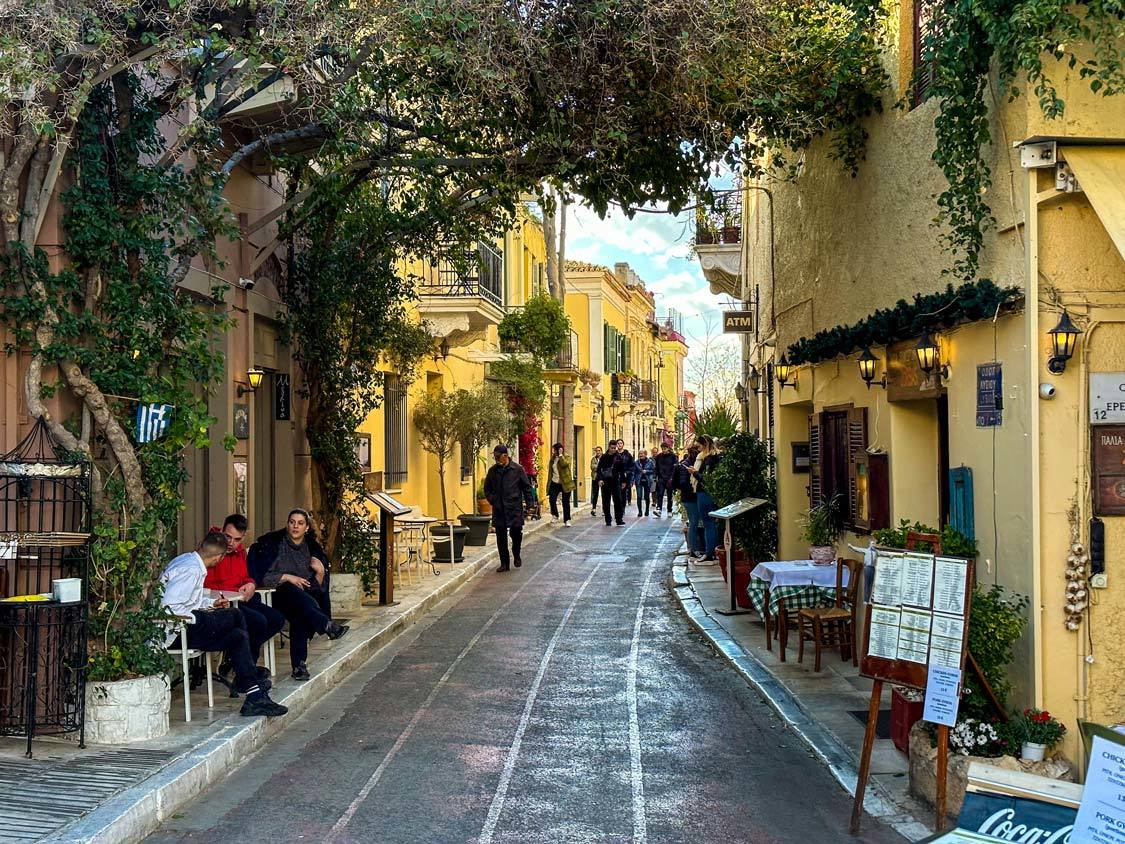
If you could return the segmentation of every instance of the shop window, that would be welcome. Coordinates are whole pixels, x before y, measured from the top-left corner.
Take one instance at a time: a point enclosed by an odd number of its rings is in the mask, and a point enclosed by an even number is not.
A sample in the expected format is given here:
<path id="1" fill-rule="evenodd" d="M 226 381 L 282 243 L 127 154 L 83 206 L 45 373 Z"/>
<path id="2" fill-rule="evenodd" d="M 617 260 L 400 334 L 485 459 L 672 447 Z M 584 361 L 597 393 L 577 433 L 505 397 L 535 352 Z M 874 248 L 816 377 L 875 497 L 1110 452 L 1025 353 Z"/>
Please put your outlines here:
<path id="1" fill-rule="evenodd" d="M 461 443 L 460 448 L 460 478 L 462 483 L 469 481 L 471 479 L 473 470 L 473 464 L 475 456 L 470 449 L 465 443 Z"/>
<path id="2" fill-rule="evenodd" d="M 864 529 L 863 525 L 856 523 L 856 514 L 864 515 L 859 500 L 861 480 L 858 475 L 857 467 L 860 456 L 864 454 L 867 446 L 867 426 L 866 409 L 847 406 L 809 415 L 809 459 L 810 463 L 809 498 L 810 508 L 838 498 L 842 521 L 849 526 Z"/>
<path id="3" fill-rule="evenodd" d="M 933 26 L 933 17 L 932 0 L 913 0 L 913 62 L 912 97 L 913 107 L 919 106 L 929 98 L 934 82 L 935 73 L 934 62 L 925 60 L 925 42 Z"/>

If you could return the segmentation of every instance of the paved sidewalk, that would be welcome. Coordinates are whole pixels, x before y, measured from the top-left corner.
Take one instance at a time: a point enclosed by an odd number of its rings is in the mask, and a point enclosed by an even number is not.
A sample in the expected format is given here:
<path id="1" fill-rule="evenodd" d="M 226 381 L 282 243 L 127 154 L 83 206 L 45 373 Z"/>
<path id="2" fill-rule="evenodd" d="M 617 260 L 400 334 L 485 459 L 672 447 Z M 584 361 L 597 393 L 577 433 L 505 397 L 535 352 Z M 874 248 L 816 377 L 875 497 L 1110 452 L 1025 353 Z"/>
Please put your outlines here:
<path id="1" fill-rule="evenodd" d="M 718 566 L 689 565 L 681 549 L 672 564 L 673 589 L 689 618 L 731 664 L 758 690 L 831 770 L 836 779 L 850 794 L 854 792 L 872 685 L 849 661 L 842 661 L 838 650 L 824 652 L 821 672 L 814 672 L 811 648 L 807 648 L 803 664 L 797 662 L 797 646 L 791 634 L 786 662 L 780 662 L 778 641 L 767 651 L 764 625 L 755 613 L 725 616 L 716 612 L 729 606 L 729 590 Z M 920 802 L 908 794 L 908 758 L 896 749 L 889 738 L 876 738 L 872 758 L 872 775 L 865 802 L 866 809 L 913 842 L 929 835 L 932 813 Z M 886 689 L 882 706 L 889 719 L 890 691 Z"/>
<path id="2" fill-rule="evenodd" d="M 238 714 L 241 698 L 229 698 L 222 686 L 215 685 L 215 708 L 209 711 L 204 684 L 192 692 L 192 722 L 184 722 L 181 686 L 172 689 L 170 732 L 160 739 L 123 746 L 91 745 L 81 751 L 74 740 L 45 739 L 34 742 L 34 759 L 24 759 L 25 740 L 0 738 L 0 787 L 5 795 L 0 811 L 0 841 L 103 842 L 115 844 L 140 840 L 192 799 L 230 772 L 377 652 L 477 574 L 496 563 L 495 540 L 491 535 L 487 547 L 466 548 L 463 563 L 438 565 L 439 575 L 427 572 L 412 585 L 396 585 L 394 607 L 365 606 L 348 618 L 352 628 L 347 636 L 333 643 L 320 636 L 311 642 L 308 663 L 313 677 L 302 684 L 288 678 L 288 651 L 277 651 L 279 667 L 271 697 L 291 708 L 282 719 L 244 718 Z M 549 520 L 528 523 L 528 536 L 550 526 Z"/>

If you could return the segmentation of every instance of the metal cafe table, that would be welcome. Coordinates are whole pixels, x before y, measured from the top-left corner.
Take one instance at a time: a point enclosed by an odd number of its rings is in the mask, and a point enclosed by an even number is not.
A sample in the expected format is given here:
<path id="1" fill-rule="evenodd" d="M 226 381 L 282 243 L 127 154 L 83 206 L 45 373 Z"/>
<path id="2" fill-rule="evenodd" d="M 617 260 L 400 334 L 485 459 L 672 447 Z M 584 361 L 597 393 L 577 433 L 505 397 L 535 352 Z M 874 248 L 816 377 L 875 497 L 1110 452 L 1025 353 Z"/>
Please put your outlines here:
<path id="1" fill-rule="evenodd" d="M 788 613 L 808 608 L 834 605 L 837 568 L 835 561 L 830 565 L 817 565 L 811 560 L 773 561 L 759 563 L 751 572 L 747 593 L 753 605 L 765 624 L 767 649 L 772 650 L 773 623 L 776 619 L 780 648 L 779 659 L 785 662 L 788 630 Z M 844 571 L 844 582 L 847 586 L 848 571 Z"/>

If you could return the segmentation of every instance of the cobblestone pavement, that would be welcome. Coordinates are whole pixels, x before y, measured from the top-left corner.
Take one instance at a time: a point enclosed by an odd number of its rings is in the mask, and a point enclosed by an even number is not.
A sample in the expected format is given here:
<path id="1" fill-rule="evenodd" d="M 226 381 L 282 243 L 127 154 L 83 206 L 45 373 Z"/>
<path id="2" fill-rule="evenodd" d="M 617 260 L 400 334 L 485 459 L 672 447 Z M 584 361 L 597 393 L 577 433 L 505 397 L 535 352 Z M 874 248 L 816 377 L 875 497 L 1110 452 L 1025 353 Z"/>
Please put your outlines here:
<path id="1" fill-rule="evenodd" d="M 786 842 L 902 842 L 899 836 L 868 817 L 859 840 L 846 835 L 851 800 L 757 696 L 705 646 L 675 609 L 666 585 L 670 557 L 682 534 L 667 520 L 636 520 L 615 528 L 585 516 L 574 526 L 530 539 L 522 568 L 500 576 L 489 571 L 336 689 L 256 756 L 151 836 L 149 841 L 500 842 Z"/>

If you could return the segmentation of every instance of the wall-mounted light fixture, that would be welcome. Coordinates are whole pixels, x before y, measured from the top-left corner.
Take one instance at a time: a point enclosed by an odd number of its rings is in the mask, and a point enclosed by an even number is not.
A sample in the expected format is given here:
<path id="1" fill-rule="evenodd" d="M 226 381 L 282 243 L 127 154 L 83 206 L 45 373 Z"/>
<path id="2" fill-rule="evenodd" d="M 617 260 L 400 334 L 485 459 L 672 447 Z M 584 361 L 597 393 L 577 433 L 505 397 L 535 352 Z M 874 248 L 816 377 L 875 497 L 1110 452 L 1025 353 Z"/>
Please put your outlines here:
<path id="1" fill-rule="evenodd" d="M 1067 362 L 1073 355 L 1078 338 L 1081 333 L 1080 329 L 1072 322 L 1066 309 L 1064 309 L 1056 326 L 1048 332 L 1050 336 L 1052 345 L 1052 354 L 1047 363 L 1048 371 L 1056 375 L 1062 374 L 1065 370 Z"/>
<path id="2" fill-rule="evenodd" d="M 879 382 L 875 381 L 878 359 L 874 356 L 869 347 L 865 347 L 861 356 L 858 361 L 860 375 L 869 390 L 873 382 L 877 383 L 886 390 L 887 387 L 887 377 L 885 372 Z"/>
<path id="3" fill-rule="evenodd" d="M 761 389 L 761 374 L 755 365 L 751 364 L 748 374 L 748 385 L 751 391 L 756 395 L 760 393 Z"/>
<path id="4" fill-rule="evenodd" d="M 783 354 L 780 359 L 776 362 L 775 369 L 777 379 L 781 388 L 791 384 L 795 389 L 797 388 L 796 377 L 796 368 L 788 362 L 787 355 Z"/>
<path id="5" fill-rule="evenodd" d="M 748 392 L 744 384 L 740 382 L 735 385 L 734 389 L 736 398 L 739 403 L 742 404 L 746 402 L 748 397 Z"/>
<path id="6" fill-rule="evenodd" d="M 940 362 L 940 351 L 929 330 L 925 330 L 915 348 L 916 355 L 920 370 L 927 375 L 937 372 L 939 379 L 949 379 L 949 366 Z"/>
<path id="7" fill-rule="evenodd" d="M 247 378 L 249 382 L 249 387 L 239 385 L 237 389 L 237 394 L 239 398 L 248 393 L 254 393 L 261 385 L 264 378 L 265 372 L 257 367 L 252 367 L 247 372 Z"/>

